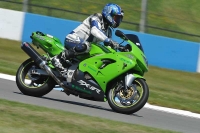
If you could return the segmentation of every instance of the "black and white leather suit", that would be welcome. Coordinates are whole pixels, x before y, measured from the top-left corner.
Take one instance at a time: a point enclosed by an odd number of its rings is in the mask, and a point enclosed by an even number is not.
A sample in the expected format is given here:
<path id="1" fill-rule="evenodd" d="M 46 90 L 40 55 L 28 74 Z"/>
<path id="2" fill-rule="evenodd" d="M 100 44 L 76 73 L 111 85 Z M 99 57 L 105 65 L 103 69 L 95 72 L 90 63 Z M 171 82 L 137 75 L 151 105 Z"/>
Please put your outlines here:
<path id="1" fill-rule="evenodd" d="M 107 38 L 111 38 L 112 34 L 112 33 L 111 29 L 107 26 L 106 22 L 103 21 L 103 18 L 101 13 L 95 13 L 95 14 L 90 16 L 83 21 L 80 25 L 69 34 L 66 36 L 65 43 L 65 48 L 68 49 L 73 49 L 75 53 L 75 55 L 89 52 L 90 50 L 90 43 L 93 42 L 99 43 L 100 42 L 104 42 Z"/>

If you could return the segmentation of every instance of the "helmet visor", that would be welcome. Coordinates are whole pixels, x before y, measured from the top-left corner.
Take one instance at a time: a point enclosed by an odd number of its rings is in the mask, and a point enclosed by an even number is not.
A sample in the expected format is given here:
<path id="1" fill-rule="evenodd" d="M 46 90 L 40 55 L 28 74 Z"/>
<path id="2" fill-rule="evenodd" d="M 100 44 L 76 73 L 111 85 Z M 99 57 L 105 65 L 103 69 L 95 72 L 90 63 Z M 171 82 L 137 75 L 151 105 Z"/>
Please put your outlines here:
<path id="1" fill-rule="evenodd" d="M 123 18 L 123 16 L 121 15 L 115 15 L 113 18 L 117 25 L 119 26 Z"/>

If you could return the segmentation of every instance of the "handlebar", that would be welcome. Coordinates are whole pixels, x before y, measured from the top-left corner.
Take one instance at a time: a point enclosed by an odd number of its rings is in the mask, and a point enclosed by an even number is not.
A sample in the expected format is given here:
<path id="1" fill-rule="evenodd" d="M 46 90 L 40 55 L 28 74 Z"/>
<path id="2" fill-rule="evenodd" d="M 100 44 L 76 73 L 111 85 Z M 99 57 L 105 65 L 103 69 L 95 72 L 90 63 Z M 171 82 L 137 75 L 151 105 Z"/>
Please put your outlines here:
<path id="1" fill-rule="evenodd" d="M 110 42 L 104 42 L 105 47 L 106 46 L 109 46 L 113 49 L 118 50 L 123 52 L 127 52 L 130 51 L 129 46 L 128 48 L 126 44 L 125 46 L 118 44 L 120 43 L 118 43 L 114 41 L 110 40 Z"/>
<path id="2" fill-rule="evenodd" d="M 128 52 L 131 51 L 130 45 L 129 47 L 128 45 L 130 44 L 128 44 L 124 46 L 119 44 L 119 47 L 118 45 L 117 50 L 124 52 Z"/>

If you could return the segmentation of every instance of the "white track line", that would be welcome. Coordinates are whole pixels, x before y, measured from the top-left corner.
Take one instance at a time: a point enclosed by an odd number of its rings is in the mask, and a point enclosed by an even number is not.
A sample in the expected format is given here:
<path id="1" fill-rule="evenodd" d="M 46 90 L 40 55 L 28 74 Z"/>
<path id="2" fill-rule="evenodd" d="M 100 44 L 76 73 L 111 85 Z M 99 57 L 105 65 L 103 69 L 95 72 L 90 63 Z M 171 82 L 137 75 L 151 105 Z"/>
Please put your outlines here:
<path id="1" fill-rule="evenodd" d="M 150 109 L 159 111 L 164 112 L 175 114 L 189 117 L 200 119 L 200 114 L 194 113 L 193 113 L 189 111 L 180 110 L 176 109 L 163 107 L 152 105 L 151 105 L 148 103 L 146 103 L 144 107 Z M 5 74 L 1 74 L 0 72 L 0 78 L 8 80 L 15 81 L 15 76 Z M 53 88 L 56 90 L 61 90 L 61 88 Z"/>

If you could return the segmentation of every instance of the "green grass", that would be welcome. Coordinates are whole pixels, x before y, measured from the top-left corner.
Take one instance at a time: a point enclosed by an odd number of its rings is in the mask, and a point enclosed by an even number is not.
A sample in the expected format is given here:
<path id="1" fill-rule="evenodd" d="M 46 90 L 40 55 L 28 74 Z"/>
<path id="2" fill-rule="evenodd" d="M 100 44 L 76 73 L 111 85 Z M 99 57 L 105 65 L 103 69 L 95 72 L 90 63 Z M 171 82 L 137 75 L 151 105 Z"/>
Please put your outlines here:
<path id="1" fill-rule="evenodd" d="M 0 132 L 3 133 L 30 133 L 28 132 L 35 133 L 121 133 L 126 132 L 149 133 L 176 133 L 172 131 L 158 129 L 144 126 L 131 124 L 120 122 L 108 120 L 100 118 L 94 117 L 63 111 L 56 110 L 42 107 L 14 102 L 0 99 Z"/>
<path id="2" fill-rule="evenodd" d="M 200 35 L 200 30 L 198 30 L 200 22 L 200 18 L 199 16 L 200 12 L 199 8 L 200 6 L 200 2 L 196 0 L 148 0 L 148 8 L 147 19 L 148 25 L 156 26 L 162 28 L 193 34 Z M 105 4 L 109 2 L 113 2 L 119 4 L 123 8 L 125 12 L 124 21 L 138 23 L 140 22 L 141 6 L 141 0 L 128 0 L 124 1 L 120 0 L 98 0 L 94 1 L 90 0 L 55 0 L 30 0 L 32 5 L 33 4 L 41 5 L 45 6 L 52 7 L 74 11 L 88 14 L 92 14 L 96 12 L 101 12 L 101 11 Z M 29 12 L 39 14 L 50 16 L 67 19 L 70 19 L 78 21 L 82 21 L 86 16 L 67 12 L 52 10 L 36 7 L 31 7 Z M 185 35 L 168 32 L 161 30 L 153 29 L 148 27 L 147 33 L 176 38 L 186 40 L 200 42 L 200 37 L 193 37 Z M 0 1 L 0 8 L 5 8 L 22 11 L 22 5 L 14 4 Z M 123 28 L 125 29 L 138 31 L 139 27 L 138 26 L 122 23 L 119 28 Z M 23 2 L 23 0 L 13 0 L 11 1 Z"/>
<path id="3" fill-rule="evenodd" d="M 166 107 L 175 108 L 184 110 L 188 110 L 193 112 L 200 113 L 200 99 L 199 101 L 200 93 L 200 84 L 199 78 L 200 80 L 200 74 L 177 71 L 164 69 L 155 67 L 150 67 L 149 71 L 145 76 L 147 80 L 147 82 L 150 88 L 150 95 L 149 100 L 148 102 L 152 104 Z"/>
<path id="4" fill-rule="evenodd" d="M 6 73 L 9 74 L 15 75 L 16 72 L 18 67 L 19 67 L 22 62 L 28 58 L 29 58 L 27 54 L 21 49 L 21 42 L 14 41 L 10 40 L 2 39 L 0 37 L 0 65 L 1 63 L 0 68 L 0 72 Z M 43 52 L 41 51 L 43 50 L 39 50 L 39 53 Z"/>
<path id="5" fill-rule="evenodd" d="M 148 102 L 151 104 L 168 107 L 173 108 L 186 110 L 198 113 L 200 113 L 200 103 L 199 99 L 200 95 L 200 83 L 199 85 L 200 74 L 177 71 L 164 69 L 156 67 L 150 66 L 149 71 L 145 76 L 146 79 L 150 89 L 150 96 Z M 20 45 L 22 43 L 15 41 L 3 39 L 0 39 L 0 73 L 6 73 L 8 74 L 15 75 L 17 70 L 21 63 L 29 57 L 21 50 Z M 38 52 L 42 53 L 41 50 Z"/>

